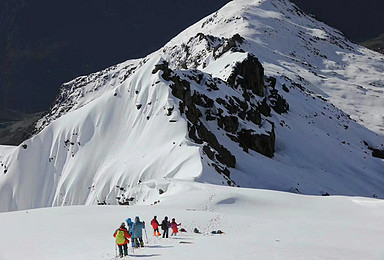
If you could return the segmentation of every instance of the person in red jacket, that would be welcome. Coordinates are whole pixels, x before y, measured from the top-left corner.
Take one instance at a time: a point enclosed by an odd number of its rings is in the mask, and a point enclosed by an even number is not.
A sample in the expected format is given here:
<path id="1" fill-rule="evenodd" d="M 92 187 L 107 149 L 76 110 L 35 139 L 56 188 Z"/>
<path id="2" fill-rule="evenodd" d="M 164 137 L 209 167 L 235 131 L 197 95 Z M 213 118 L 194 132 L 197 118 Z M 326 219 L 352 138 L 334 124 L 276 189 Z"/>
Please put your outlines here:
<path id="1" fill-rule="evenodd" d="M 157 216 L 154 216 L 153 221 L 152 219 L 151 224 L 154 230 L 154 236 L 161 236 L 161 235 L 158 228 L 159 228 L 159 224 L 160 225 L 158 221 L 157 220 Z"/>
<path id="2" fill-rule="evenodd" d="M 180 224 L 182 223 L 177 224 L 175 220 L 175 218 L 173 218 L 171 224 L 172 232 L 171 236 L 174 236 L 172 235 L 176 236 L 178 232 L 178 226 L 182 225 Z"/>
<path id="3" fill-rule="evenodd" d="M 129 238 L 131 238 L 131 236 L 128 232 L 127 228 L 125 227 L 125 223 L 123 222 L 113 235 L 116 239 L 116 244 L 117 244 L 119 248 L 119 252 L 121 259 L 123 256 L 123 252 L 125 257 L 126 256 L 128 255 L 128 248 L 127 244 L 129 243 Z"/>

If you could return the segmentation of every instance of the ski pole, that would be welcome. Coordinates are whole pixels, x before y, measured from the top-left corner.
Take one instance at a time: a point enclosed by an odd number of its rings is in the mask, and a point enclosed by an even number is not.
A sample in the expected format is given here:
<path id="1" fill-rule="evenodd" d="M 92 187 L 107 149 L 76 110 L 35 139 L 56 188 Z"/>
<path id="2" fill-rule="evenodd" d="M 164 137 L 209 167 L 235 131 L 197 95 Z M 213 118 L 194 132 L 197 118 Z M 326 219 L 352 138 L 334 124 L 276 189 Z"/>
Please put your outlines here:
<path id="1" fill-rule="evenodd" d="M 134 240 L 135 239 L 131 238 L 131 243 L 132 253 L 134 256 L 134 248 L 133 244 Z"/>
<path id="2" fill-rule="evenodd" d="M 117 258 L 118 257 L 117 252 L 117 244 L 115 243 L 114 242 L 115 246 L 115 257 Z"/>
<path id="3" fill-rule="evenodd" d="M 148 244 L 148 238 L 147 233 L 145 227 L 144 229 L 146 237 L 146 241 L 147 239 L 146 243 Z"/>

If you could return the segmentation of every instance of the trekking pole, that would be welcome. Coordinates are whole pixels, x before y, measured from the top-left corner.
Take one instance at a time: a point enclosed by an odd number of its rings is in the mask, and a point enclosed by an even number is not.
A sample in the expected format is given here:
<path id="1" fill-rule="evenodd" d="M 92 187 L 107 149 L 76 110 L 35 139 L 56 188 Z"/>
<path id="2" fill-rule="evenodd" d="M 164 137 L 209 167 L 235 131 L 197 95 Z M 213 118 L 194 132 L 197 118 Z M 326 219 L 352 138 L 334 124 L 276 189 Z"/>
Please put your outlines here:
<path id="1" fill-rule="evenodd" d="M 148 244 L 148 238 L 147 233 L 145 227 L 144 229 L 146 237 L 146 241 L 147 239 L 146 243 Z"/>

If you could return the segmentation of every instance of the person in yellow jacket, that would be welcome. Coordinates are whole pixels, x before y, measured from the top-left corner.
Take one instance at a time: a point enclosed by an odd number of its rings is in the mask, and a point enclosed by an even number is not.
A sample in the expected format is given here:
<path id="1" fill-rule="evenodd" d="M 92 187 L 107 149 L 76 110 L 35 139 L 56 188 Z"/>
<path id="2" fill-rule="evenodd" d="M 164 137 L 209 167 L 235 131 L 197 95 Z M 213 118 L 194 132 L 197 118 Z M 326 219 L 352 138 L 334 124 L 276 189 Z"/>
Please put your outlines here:
<path id="1" fill-rule="evenodd" d="M 131 236 L 128 232 L 127 228 L 125 227 L 125 223 L 123 222 L 113 235 L 116 239 L 116 244 L 118 245 L 120 257 L 126 256 L 128 255 L 128 248 L 129 238 L 131 238 Z"/>

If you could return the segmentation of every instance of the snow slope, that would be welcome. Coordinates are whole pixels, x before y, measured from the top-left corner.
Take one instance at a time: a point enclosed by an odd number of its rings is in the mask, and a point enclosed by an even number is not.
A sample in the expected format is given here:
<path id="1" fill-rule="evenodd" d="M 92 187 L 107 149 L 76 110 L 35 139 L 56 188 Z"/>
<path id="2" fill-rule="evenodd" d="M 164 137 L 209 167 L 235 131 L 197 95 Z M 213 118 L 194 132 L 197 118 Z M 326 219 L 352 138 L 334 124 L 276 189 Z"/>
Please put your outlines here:
<path id="1" fill-rule="evenodd" d="M 146 222 L 149 241 L 145 248 L 133 251 L 129 250 L 130 258 L 165 259 L 278 259 L 290 260 L 341 259 L 359 260 L 364 259 L 379 260 L 384 258 L 383 241 L 383 222 L 384 206 L 382 200 L 354 197 L 343 197 L 335 196 L 329 197 L 307 196 L 272 191 L 235 188 L 188 182 L 177 183 L 185 192 L 179 195 L 179 200 L 165 194 L 161 197 L 162 203 L 150 206 L 84 206 L 60 207 L 5 213 L 0 213 L 0 260 L 26 259 L 31 260 L 72 259 L 93 260 L 114 258 L 115 252 L 113 233 L 120 223 L 128 217 L 133 218 L 137 215 Z M 161 220 L 166 216 L 176 218 L 188 232 L 169 239 L 152 238 L 152 228 L 148 226 L 154 214 Z M 221 229 L 224 235 L 212 235 L 211 231 Z M 202 234 L 192 233 L 194 228 L 198 228 Z"/>
<path id="2" fill-rule="evenodd" d="M 158 51 L 142 59 L 130 60 L 102 71 L 78 78 L 64 85 L 50 113 L 37 123 L 38 133 L 17 148 L 0 148 L 0 212 L 61 205 L 124 204 L 151 204 L 170 192 L 168 183 L 163 183 L 164 179 L 204 182 L 254 188 L 259 188 L 317 195 L 353 195 L 384 198 L 383 160 L 372 157 L 372 148 L 383 149 L 383 57 L 348 41 L 337 31 L 303 13 L 286 0 L 247 1 L 237 0 L 229 3 L 222 9 L 187 29 Z M 182 190 L 182 185 L 173 195 L 177 197 Z"/>
<path id="3" fill-rule="evenodd" d="M 376 132 L 383 134 L 384 128 L 384 91 L 384 56 L 349 41 L 339 31 L 334 29 L 306 14 L 289 1 L 283 0 L 237 0 L 231 2 L 217 12 L 197 23 L 181 33 L 167 44 L 168 47 L 181 43 L 200 32 L 218 37 L 229 38 L 238 33 L 247 40 L 248 46 L 243 46 L 244 50 L 255 54 L 264 66 L 266 74 L 278 77 L 283 75 L 304 86 L 308 89 L 325 98 L 363 125 Z"/>

